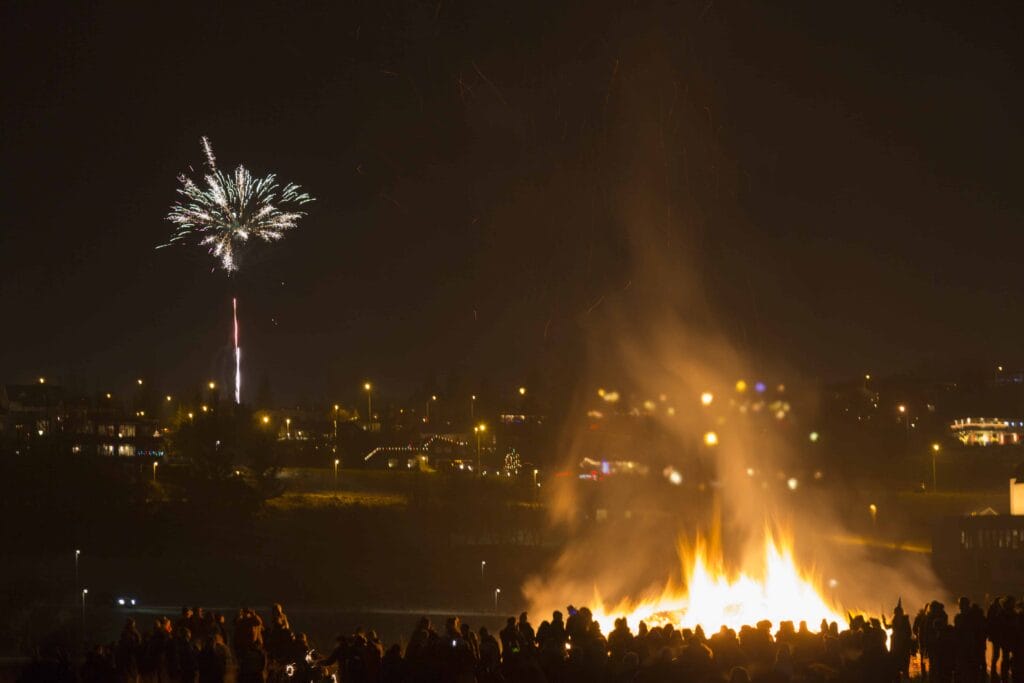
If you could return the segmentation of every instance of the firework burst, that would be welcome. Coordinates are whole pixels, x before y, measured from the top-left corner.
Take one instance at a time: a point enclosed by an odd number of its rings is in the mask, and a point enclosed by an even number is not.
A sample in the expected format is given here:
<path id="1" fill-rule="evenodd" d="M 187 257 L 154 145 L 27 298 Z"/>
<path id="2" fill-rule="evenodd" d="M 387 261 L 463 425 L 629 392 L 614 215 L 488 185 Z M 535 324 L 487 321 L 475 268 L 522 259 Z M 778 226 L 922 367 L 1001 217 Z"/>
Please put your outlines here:
<path id="1" fill-rule="evenodd" d="M 210 254 L 219 260 L 221 267 L 229 274 L 238 269 L 237 251 L 252 238 L 272 243 L 282 238 L 285 232 L 296 227 L 299 219 L 306 215 L 298 207 L 315 200 L 298 185 L 291 183 L 281 186 L 273 173 L 258 178 L 241 164 L 231 174 L 219 170 L 209 139 L 202 137 L 202 143 L 206 158 L 207 172 L 199 182 L 185 174 L 179 175 L 181 199 L 172 206 L 166 218 L 177 227 L 166 246 L 194 241 L 208 249 Z"/>

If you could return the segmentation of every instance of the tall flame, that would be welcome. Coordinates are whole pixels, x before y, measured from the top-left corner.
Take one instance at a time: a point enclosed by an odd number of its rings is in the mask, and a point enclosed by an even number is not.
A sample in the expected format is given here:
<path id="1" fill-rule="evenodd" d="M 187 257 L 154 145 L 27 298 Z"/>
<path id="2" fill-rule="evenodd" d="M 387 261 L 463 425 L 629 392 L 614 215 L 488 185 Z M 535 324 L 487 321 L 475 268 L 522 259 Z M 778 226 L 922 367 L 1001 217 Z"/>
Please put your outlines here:
<path id="1" fill-rule="evenodd" d="M 823 596 L 812 573 L 800 571 L 794 559 L 791 539 L 777 540 L 771 529 L 765 529 L 763 555 L 748 571 L 728 572 L 715 533 L 709 543 L 699 536 L 691 548 L 681 547 L 685 588 L 669 582 L 661 594 L 634 603 L 624 602 L 608 608 L 597 594 L 592 612 L 606 634 L 613 627 L 616 617 L 626 617 L 632 628 L 642 619 L 650 625 L 670 623 L 678 627 L 694 628 L 699 624 L 708 634 L 723 626 L 735 629 L 767 619 L 777 626 L 781 621 L 806 622 L 811 629 L 816 629 L 822 620 L 844 623 L 843 610 Z"/>

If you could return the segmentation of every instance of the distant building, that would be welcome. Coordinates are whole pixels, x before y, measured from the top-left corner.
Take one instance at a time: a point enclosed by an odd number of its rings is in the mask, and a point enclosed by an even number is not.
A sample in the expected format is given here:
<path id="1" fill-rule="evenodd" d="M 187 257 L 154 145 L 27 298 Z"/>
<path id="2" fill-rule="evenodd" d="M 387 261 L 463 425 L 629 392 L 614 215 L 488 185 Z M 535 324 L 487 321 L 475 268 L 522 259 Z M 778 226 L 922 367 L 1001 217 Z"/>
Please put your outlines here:
<path id="1" fill-rule="evenodd" d="M 476 444 L 463 434 L 430 434 L 414 443 L 402 445 L 384 445 L 374 447 L 363 456 L 364 467 L 406 470 L 426 469 L 440 471 L 462 471 L 471 472 L 475 470 L 477 461 Z M 494 447 L 481 442 L 481 456 L 486 461 Z"/>
<path id="2" fill-rule="evenodd" d="M 27 385 L 0 385 L 0 437 L 18 453 L 36 450 L 64 451 L 70 454 L 89 454 L 125 457 L 162 457 L 165 453 L 164 438 L 154 417 L 147 417 L 143 410 L 130 415 L 114 405 L 96 405 L 85 399 L 69 398 L 61 387 L 41 382 Z"/>
<path id="3" fill-rule="evenodd" d="M 0 385 L 0 430 L 4 437 L 16 443 L 23 442 L 39 437 L 44 437 L 61 428 L 64 412 L 64 393 L 60 387 L 41 382 L 37 384 L 17 385 Z"/>
<path id="4" fill-rule="evenodd" d="M 1015 445 L 1021 444 L 1024 437 L 1024 421 L 1010 420 L 1000 418 L 968 417 L 955 420 L 949 425 L 952 435 L 963 444 L 968 446 Z"/>
<path id="5" fill-rule="evenodd" d="M 1009 481 L 1010 491 L 1010 514 L 1016 516 L 1024 516 L 1024 463 L 1021 463 L 1014 471 Z"/>
<path id="6" fill-rule="evenodd" d="M 1024 581 L 1024 462 L 1016 468 L 1010 479 L 1010 515 L 998 514 L 991 507 L 967 516 L 944 518 L 936 523 L 933 533 L 933 564 L 940 577 L 955 592 L 978 596 L 1010 593 L 1019 589 Z"/>

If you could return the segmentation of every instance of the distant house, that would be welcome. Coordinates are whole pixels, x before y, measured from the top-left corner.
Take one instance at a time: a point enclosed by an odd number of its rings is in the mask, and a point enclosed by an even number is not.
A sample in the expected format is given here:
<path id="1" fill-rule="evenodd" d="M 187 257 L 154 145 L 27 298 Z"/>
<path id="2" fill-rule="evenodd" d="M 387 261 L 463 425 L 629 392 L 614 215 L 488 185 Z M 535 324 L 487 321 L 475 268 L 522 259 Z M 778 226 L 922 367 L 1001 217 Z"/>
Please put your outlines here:
<path id="1" fill-rule="evenodd" d="M 125 457 L 161 457 L 165 454 L 164 439 L 156 421 L 142 412 L 127 414 L 117 406 L 91 402 L 87 399 L 69 397 L 61 387 L 41 382 L 37 384 L 20 385 L 16 384 L 0 385 L 0 437 L 17 453 L 28 453 L 37 449 L 64 451 L 70 454 L 89 454 Z"/>
<path id="2" fill-rule="evenodd" d="M 383 445 L 372 448 L 363 457 L 364 466 L 371 468 L 407 470 L 427 469 L 441 471 L 474 471 L 477 460 L 476 444 L 465 435 L 457 434 L 429 434 L 413 443 L 394 445 Z M 482 444 L 481 449 L 485 450 Z"/>
<path id="3" fill-rule="evenodd" d="M 939 575 L 951 590 L 966 594 L 1002 594 L 1017 591 L 1024 581 L 1024 488 L 1024 484 L 1016 483 L 1024 481 L 1024 463 L 1016 468 L 1010 479 L 1010 515 L 1000 514 L 991 507 L 968 515 L 938 519 L 933 529 L 933 565 Z"/>
<path id="4" fill-rule="evenodd" d="M 0 385 L 0 430 L 7 439 L 18 442 L 37 437 L 43 437 L 60 428 L 64 413 L 64 393 L 60 387 L 42 383 L 36 384 L 16 384 Z"/>
<path id="5" fill-rule="evenodd" d="M 955 420 L 950 425 L 951 434 L 963 444 L 969 446 L 993 446 L 1020 445 L 1024 439 L 1024 420 L 1010 420 L 999 418 L 967 417 Z"/>

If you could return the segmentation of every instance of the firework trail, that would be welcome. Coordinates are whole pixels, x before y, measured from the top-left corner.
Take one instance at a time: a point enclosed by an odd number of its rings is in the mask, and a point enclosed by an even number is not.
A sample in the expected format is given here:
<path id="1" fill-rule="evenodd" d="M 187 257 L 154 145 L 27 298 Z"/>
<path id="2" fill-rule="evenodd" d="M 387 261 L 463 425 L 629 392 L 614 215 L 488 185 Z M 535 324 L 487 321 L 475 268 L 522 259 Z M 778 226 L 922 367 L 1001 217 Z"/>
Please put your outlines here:
<path id="1" fill-rule="evenodd" d="M 210 140 L 204 136 L 201 141 L 206 159 L 207 172 L 200 181 L 194 180 L 185 173 L 178 176 L 181 187 L 177 191 L 181 197 L 171 208 L 166 217 L 176 228 L 169 241 L 157 249 L 180 243 L 195 243 L 205 247 L 229 275 L 238 269 L 237 253 L 251 239 L 273 242 L 280 240 L 287 231 L 296 227 L 299 219 L 306 215 L 299 207 L 315 200 L 297 184 L 289 183 L 281 187 L 273 173 L 257 177 L 240 163 L 232 174 L 219 170 Z M 237 315 L 237 298 L 232 299 L 235 372 L 235 402 L 240 404 L 241 388 L 241 356 Z"/>

